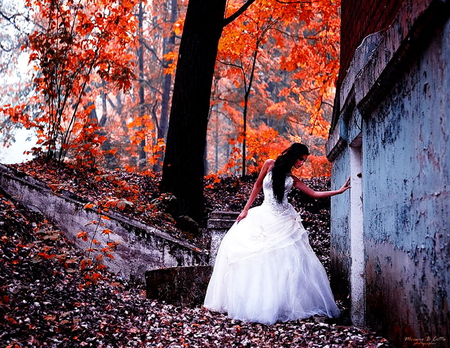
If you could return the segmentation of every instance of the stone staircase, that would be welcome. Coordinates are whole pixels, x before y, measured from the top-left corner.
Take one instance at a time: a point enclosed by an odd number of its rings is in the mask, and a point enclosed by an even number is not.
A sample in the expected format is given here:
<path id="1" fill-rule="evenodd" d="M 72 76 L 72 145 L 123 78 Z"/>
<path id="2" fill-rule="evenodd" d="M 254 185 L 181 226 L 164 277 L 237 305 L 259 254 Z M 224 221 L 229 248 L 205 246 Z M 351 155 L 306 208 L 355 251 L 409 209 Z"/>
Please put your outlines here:
<path id="1" fill-rule="evenodd" d="M 221 241 L 225 234 L 234 223 L 239 213 L 224 211 L 213 211 L 210 216 L 205 233 L 209 234 L 211 242 L 209 250 L 209 265 L 202 266 L 202 265 L 175 267 L 154 270 L 150 270 L 145 273 L 146 283 L 146 294 L 147 298 L 161 300 L 179 306 L 189 306 L 189 307 L 202 305 L 212 271 L 212 267 Z"/>
<path id="2" fill-rule="evenodd" d="M 210 249 L 209 264 L 213 266 L 215 259 L 220 243 L 226 233 L 235 222 L 240 212 L 220 211 L 213 211 L 207 223 L 207 233 L 209 233 L 211 240 L 210 245 Z"/>

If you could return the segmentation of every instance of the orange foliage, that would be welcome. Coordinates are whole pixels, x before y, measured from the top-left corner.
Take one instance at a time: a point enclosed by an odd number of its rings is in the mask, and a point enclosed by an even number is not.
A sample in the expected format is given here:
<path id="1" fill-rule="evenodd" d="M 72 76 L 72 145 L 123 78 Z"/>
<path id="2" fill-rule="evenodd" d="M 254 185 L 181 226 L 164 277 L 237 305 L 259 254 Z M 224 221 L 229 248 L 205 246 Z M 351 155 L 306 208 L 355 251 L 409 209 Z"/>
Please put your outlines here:
<path id="1" fill-rule="evenodd" d="M 230 138 L 238 142 L 231 147 L 227 171 L 242 166 L 242 162 L 239 158 L 242 152 L 243 113 L 247 113 L 247 164 L 250 172 L 256 170 L 267 153 L 264 140 L 266 136 L 265 129 L 272 129 L 282 141 L 270 157 L 275 157 L 284 148 L 296 139 L 304 142 L 310 149 L 313 155 L 303 171 L 304 175 L 329 175 L 329 166 L 325 157 L 321 156 L 325 141 L 328 135 L 335 81 L 337 77 L 339 62 L 339 32 L 340 20 L 339 13 L 340 1 L 318 0 L 311 2 L 285 2 L 274 0 L 259 0 L 250 6 L 245 13 L 225 27 L 219 45 L 218 62 L 216 76 L 217 82 L 214 96 L 219 102 L 213 102 L 212 113 L 216 112 L 222 114 L 221 119 L 223 124 L 227 118 L 229 123 L 226 128 Z M 245 89 L 252 77 L 253 81 L 247 110 L 243 109 Z M 229 3 L 227 13 L 229 15 L 242 5 L 242 1 L 237 0 Z M 211 134 L 209 143 L 217 142 Z M 251 70 L 255 63 L 255 71 Z"/>
<path id="2" fill-rule="evenodd" d="M 311 154 L 306 161 L 303 166 L 298 169 L 293 171 L 294 175 L 297 175 L 304 178 L 323 177 L 329 177 L 331 174 L 331 165 L 325 156 L 319 156 Z"/>
<path id="3" fill-rule="evenodd" d="M 253 129 L 249 130 L 247 140 L 247 153 L 248 173 L 259 171 L 265 161 L 270 158 L 274 159 L 286 148 L 290 145 L 288 140 L 278 135 L 278 132 L 271 128 L 263 124 L 261 124 L 257 130 Z"/>
<path id="4" fill-rule="evenodd" d="M 136 21 L 133 11 L 136 0 L 107 0 L 100 2 L 49 0 L 29 0 L 25 3 L 41 22 L 29 36 L 28 47 L 23 48 L 30 50 L 30 60 L 35 66 L 36 73 L 33 80 L 38 97 L 30 100 L 27 106 L 22 105 L 2 109 L 13 121 L 21 123 L 27 128 L 32 127 L 37 128 L 38 138 L 38 145 L 32 150 L 36 153 L 44 152 L 49 156 L 62 160 L 70 151 L 78 162 L 88 159 L 88 164 L 92 165 L 99 150 L 99 146 L 105 139 L 98 131 L 94 105 L 91 101 L 98 92 L 94 82 L 102 80 L 112 84 L 118 89 L 130 89 L 133 73 L 133 55 L 127 54 L 127 48 L 134 45 L 134 36 Z"/>
<path id="5" fill-rule="evenodd" d="M 110 229 L 102 227 L 100 237 L 96 237 L 100 226 L 104 226 L 106 224 L 101 220 L 109 220 L 110 218 L 106 215 L 100 213 L 98 220 L 92 221 L 85 226 L 92 225 L 96 225 L 95 230 L 91 233 L 84 231 L 79 231 L 76 236 L 88 244 L 86 249 L 87 255 L 80 263 L 80 268 L 84 275 L 85 282 L 79 285 L 80 288 L 97 284 L 99 280 L 103 279 L 102 271 L 106 269 L 106 267 L 103 262 L 105 256 L 111 259 L 115 259 L 113 254 L 120 242 L 111 240 L 111 236 L 115 233 Z M 133 203 L 125 199 L 110 199 L 104 202 L 95 204 L 93 203 L 88 203 L 83 206 L 83 209 L 89 210 L 97 206 L 97 210 L 99 213 L 106 212 L 110 207 L 114 207 L 123 210 L 127 207 L 133 205 Z"/>
<path id="6" fill-rule="evenodd" d="M 276 131 L 263 124 L 257 130 L 251 129 L 247 136 L 247 162 L 248 174 L 258 173 L 266 159 L 276 159 L 281 152 L 291 145 L 292 142 L 279 135 Z M 294 174 L 305 178 L 320 177 L 330 177 L 331 166 L 325 155 L 319 155 L 311 154 L 308 159 L 300 169 L 294 170 Z M 226 165 L 220 173 L 232 173 L 232 169 L 242 167 L 241 154 L 241 149 L 242 136 L 237 139 L 231 140 L 232 152 Z M 213 177 L 211 174 L 207 178 Z M 296 142 L 298 139 L 294 139 Z"/>
<path id="7" fill-rule="evenodd" d="M 292 94 L 297 96 L 299 104 L 303 106 L 310 115 L 313 124 L 322 122 L 319 116 L 323 114 L 323 102 L 332 98 L 334 91 L 334 85 L 337 78 L 339 61 L 339 36 L 340 20 L 339 13 L 340 1 L 318 0 L 311 2 L 282 2 L 275 0 L 262 0 L 255 2 L 243 15 L 226 27 L 219 45 L 219 60 L 235 61 L 239 59 L 248 61 L 252 55 L 257 40 L 261 40 L 262 44 L 266 44 L 264 51 L 266 56 L 261 59 L 261 64 L 270 64 L 273 71 L 280 68 L 284 70 L 293 72 L 292 80 L 284 92 L 285 95 Z M 241 1 L 236 1 L 229 5 L 230 12 L 240 5 Z M 230 68 L 227 76 L 233 75 L 234 68 Z"/>

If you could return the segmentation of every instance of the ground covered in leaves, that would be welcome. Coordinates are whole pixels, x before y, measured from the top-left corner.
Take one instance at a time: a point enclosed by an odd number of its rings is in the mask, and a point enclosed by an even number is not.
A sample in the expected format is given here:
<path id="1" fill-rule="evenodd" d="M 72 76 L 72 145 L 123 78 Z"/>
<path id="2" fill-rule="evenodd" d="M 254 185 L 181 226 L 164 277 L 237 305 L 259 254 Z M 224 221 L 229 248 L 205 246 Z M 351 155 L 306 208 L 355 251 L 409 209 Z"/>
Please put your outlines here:
<path id="1" fill-rule="evenodd" d="M 40 215 L 25 208 L 0 190 L 0 347 L 357 347 L 390 347 L 386 340 L 365 329 L 328 323 L 321 318 L 313 318 L 268 326 L 230 320 L 224 315 L 210 312 L 202 308 L 182 308 L 145 298 L 145 293 L 141 285 L 128 283 L 103 269 L 95 284 L 85 285 L 89 269 L 80 270 L 81 260 L 86 256 L 66 239 L 58 229 Z M 126 173 L 81 173 L 69 168 L 48 167 L 38 162 L 22 166 L 20 169 L 42 179 L 54 187 L 55 191 L 61 190 L 61 186 L 88 201 L 94 201 L 119 196 L 119 190 L 128 191 L 116 183 L 108 184 L 108 180 L 126 180 L 126 184 L 136 190 L 131 197 L 128 192 L 126 198 L 134 205 L 126 213 L 133 215 L 142 208 L 138 207 L 136 198 L 141 197 L 143 205 L 148 208 L 157 197 L 157 179 Z M 295 192 L 291 199 L 302 214 L 305 224 L 311 231 L 311 241 L 323 262 L 327 265 L 329 223 L 327 202 L 309 201 Z M 215 183 L 211 182 L 205 184 L 208 210 L 225 209 L 239 210 L 244 204 L 253 183 L 252 177 L 242 181 L 235 178 L 228 178 Z M 155 213 L 156 209 L 151 207 L 152 213 L 147 216 L 148 223 L 162 224 L 167 213 L 161 211 L 159 215 Z M 326 189 L 328 181 L 323 178 L 307 182 L 313 187 Z M 169 216 L 167 224 L 173 223 L 173 234 L 180 233 Z"/>

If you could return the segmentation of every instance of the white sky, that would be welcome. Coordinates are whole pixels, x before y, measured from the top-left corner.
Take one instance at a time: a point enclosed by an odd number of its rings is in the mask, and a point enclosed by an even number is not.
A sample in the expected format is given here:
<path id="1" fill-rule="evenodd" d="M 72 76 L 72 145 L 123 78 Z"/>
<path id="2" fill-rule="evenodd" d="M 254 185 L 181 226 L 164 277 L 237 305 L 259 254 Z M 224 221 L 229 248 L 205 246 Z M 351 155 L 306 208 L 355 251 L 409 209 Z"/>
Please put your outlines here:
<path id="1" fill-rule="evenodd" d="M 5 164 L 18 163 L 29 160 L 33 157 L 29 155 L 23 155 L 24 151 L 30 150 L 35 145 L 36 139 L 32 131 L 25 129 L 17 129 L 12 132 L 14 132 L 15 142 L 12 143 L 10 147 L 5 147 L 0 135 L 0 162 Z M 12 100 L 12 96 L 8 91 L 10 86 L 16 86 L 25 85 L 30 79 L 30 75 L 29 56 L 27 52 L 21 52 L 17 60 L 17 64 L 11 66 L 11 72 L 1 75 L 0 84 L 0 105 L 9 104 Z M 23 0 L 0 0 L 0 8 L 7 14 L 19 13 L 25 11 Z M 2 35 L 0 39 L 7 40 L 14 38 L 16 31 L 13 26 L 4 20 L 1 27 Z M 21 26 L 24 31 L 29 32 L 31 24 L 19 19 L 23 17 L 18 17 L 17 24 Z M 11 59 L 7 53 L 0 52 L 0 60 Z M 10 47 L 9 41 L 4 42 L 5 47 Z"/>
<path id="2" fill-rule="evenodd" d="M 16 141 L 9 147 L 4 147 L 3 144 L 0 144 L 0 163 L 7 164 L 19 163 L 27 161 L 33 158 L 31 155 L 24 155 L 24 151 L 30 150 L 35 144 L 36 138 L 31 130 L 24 129 L 17 129 L 15 132 L 15 137 Z"/>

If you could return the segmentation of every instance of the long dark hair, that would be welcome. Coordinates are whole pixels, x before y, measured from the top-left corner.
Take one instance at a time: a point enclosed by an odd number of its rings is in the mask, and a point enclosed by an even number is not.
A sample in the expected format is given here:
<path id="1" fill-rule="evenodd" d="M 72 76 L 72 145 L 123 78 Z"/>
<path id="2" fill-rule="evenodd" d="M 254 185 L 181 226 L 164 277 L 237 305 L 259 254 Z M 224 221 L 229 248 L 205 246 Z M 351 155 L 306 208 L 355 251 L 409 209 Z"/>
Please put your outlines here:
<path id="1" fill-rule="evenodd" d="M 272 185 L 275 197 L 281 203 L 283 199 L 285 186 L 285 180 L 287 175 L 289 174 L 297 159 L 301 159 L 305 155 L 309 155 L 309 151 L 307 147 L 303 144 L 295 143 L 285 150 L 278 156 L 272 169 Z"/>

